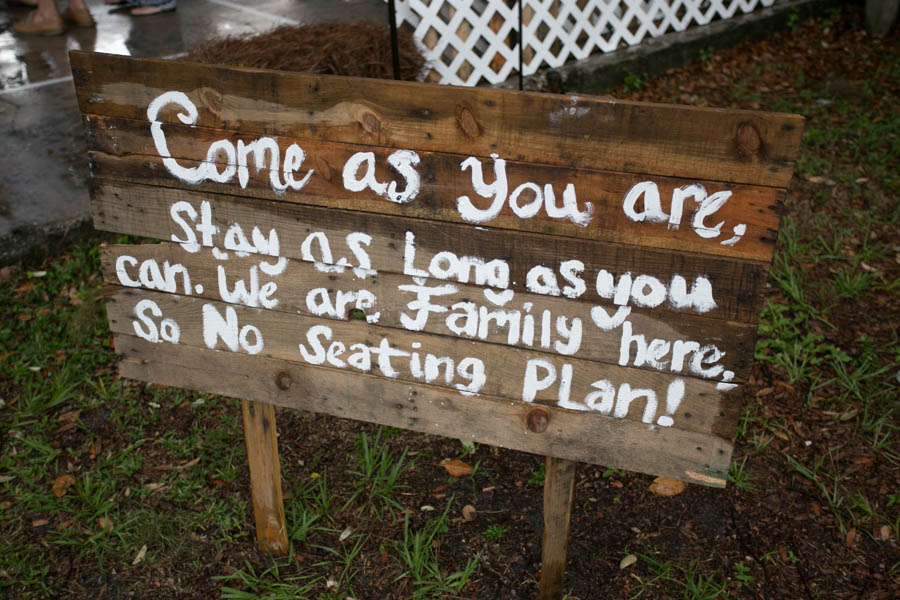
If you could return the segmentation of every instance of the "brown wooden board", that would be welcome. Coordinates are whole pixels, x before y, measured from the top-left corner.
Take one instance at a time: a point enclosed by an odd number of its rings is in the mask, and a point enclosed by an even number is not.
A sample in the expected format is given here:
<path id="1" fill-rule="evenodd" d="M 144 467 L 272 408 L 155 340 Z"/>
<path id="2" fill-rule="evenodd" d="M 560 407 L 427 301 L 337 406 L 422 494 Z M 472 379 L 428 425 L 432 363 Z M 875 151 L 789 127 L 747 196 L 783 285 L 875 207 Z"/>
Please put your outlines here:
<path id="1" fill-rule="evenodd" d="M 165 60 L 128 61 L 113 55 L 71 52 L 70 61 L 82 113 L 145 120 L 149 103 L 164 92 L 175 90 L 185 93 L 198 109 L 196 126 L 288 137 L 490 157 L 492 153 L 501 152 L 504 158 L 527 162 L 783 187 L 789 183 L 802 131 L 802 116 L 628 102 L 573 95 L 564 96 L 483 89 L 464 90 L 424 84 L 321 76 L 185 63 L 176 66 Z"/>
<path id="2" fill-rule="evenodd" d="M 113 246 L 102 253 L 109 313 L 124 376 L 325 413 L 720 486 L 725 484 L 742 383 L 747 378 L 765 278 L 777 231 L 779 207 L 801 136 L 801 117 L 368 80 L 323 77 L 72 52 L 73 73 L 91 150 L 93 217 L 99 229 L 161 239 L 160 245 Z"/>
<path id="3" fill-rule="evenodd" d="M 575 194 L 577 211 L 584 216 L 584 224 L 549 217 L 546 208 L 530 218 L 519 218 L 506 200 L 496 215 L 481 225 L 678 250 L 684 252 L 736 257 L 769 262 L 774 247 L 781 193 L 777 188 L 688 180 L 505 161 L 507 187 L 510 197 L 521 184 L 536 183 L 545 202 L 548 183 L 556 206 L 560 206 L 569 184 Z M 369 188 L 351 194 L 344 188 L 341 167 L 356 152 L 373 151 L 377 182 L 405 181 L 395 170 L 389 168 L 390 149 L 313 141 L 303 143 L 303 150 L 310 158 L 300 172 L 314 171 L 307 184 L 300 190 L 277 191 L 271 187 L 271 163 L 258 171 L 251 163 L 241 195 L 352 210 L 369 210 L 381 213 L 465 223 L 457 208 L 457 198 L 473 195 L 471 177 L 459 167 L 468 157 L 445 153 L 419 152 L 417 170 L 421 175 L 421 185 L 414 202 L 402 204 L 390 201 Z M 145 121 L 89 116 L 85 117 L 94 175 L 125 181 L 222 193 L 234 193 L 237 169 L 228 182 L 184 183 L 165 168 Z M 673 196 L 687 186 L 700 185 L 707 195 L 728 191 L 730 199 L 704 222 L 707 226 L 723 222 L 721 234 L 712 239 L 701 238 L 693 229 L 691 218 L 698 206 L 695 196 L 682 197 L 679 225 L 676 229 L 668 221 L 650 224 L 629 219 L 621 208 L 631 188 L 649 180 L 657 186 L 662 211 L 671 216 Z M 185 168 L 195 169 L 207 158 L 208 148 L 221 139 L 236 147 L 246 136 L 230 131 L 167 124 L 164 129 L 168 152 Z M 537 196 L 534 187 L 516 196 L 520 211 Z M 225 173 L 231 164 L 220 151 L 213 157 L 218 172 Z M 282 158 L 295 139 L 280 137 L 274 139 Z M 739 243 L 722 244 L 733 237 L 734 226 L 742 224 L 747 228 Z M 479 198 L 475 204 L 486 208 L 494 201 Z M 277 163 L 276 176 L 283 179 L 283 163 Z M 492 160 L 486 160 L 483 169 L 493 174 Z"/>

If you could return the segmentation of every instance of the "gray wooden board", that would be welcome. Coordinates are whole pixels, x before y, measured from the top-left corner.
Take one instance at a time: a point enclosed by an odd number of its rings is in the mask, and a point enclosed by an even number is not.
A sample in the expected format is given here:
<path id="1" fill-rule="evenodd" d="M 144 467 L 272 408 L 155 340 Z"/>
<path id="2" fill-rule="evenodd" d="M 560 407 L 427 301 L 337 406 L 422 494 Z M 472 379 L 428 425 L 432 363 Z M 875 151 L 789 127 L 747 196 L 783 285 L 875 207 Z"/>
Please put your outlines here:
<path id="1" fill-rule="evenodd" d="M 121 358 L 120 375 L 138 380 L 242 398 L 424 432 L 590 463 L 653 473 L 704 485 L 724 487 L 733 446 L 717 436 L 669 428 L 650 429 L 642 423 L 543 406 L 551 415 L 544 433 L 533 433 L 526 425 L 528 411 L 536 407 L 524 402 L 487 396 L 467 397 L 441 388 L 366 375 L 356 375 L 275 359 L 170 344 L 164 353 L 157 345 L 129 335 L 116 334 L 115 343 Z"/>
<path id="2" fill-rule="evenodd" d="M 197 125 L 300 138 L 354 143 L 365 139 L 370 145 L 428 150 L 450 149 L 486 157 L 500 149 L 509 149 L 511 159 L 540 163 L 560 164 L 767 185 L 787 186 L 802 133 L 803 117 L 794 115 L 663 105 L 573 95 L 565 96 L 525 92 L 516 94 L 487 88 L 464 89 L 423 84 L 301 74 L 145 59 L 137 60 L 108 55 L 72 52 L 70 60 L 82 113 L 137 119 L 145 118 L 148 103 L 165 91 L 182 89 L 199 108 Z"/>
<path id="3" fill-rule="evenodd" d="M 312 234 L 322 231 L 329 245 L 332 260 L 326 260 L 318 242 L 310 244 L 312 258 L 320 262 L 336 262 L 345 257 L 352 266 L 359 264 L 345 241 L 352 232 L 364 232 L 373 238 L 366 250 L 374 270 L 403 273 L 408 231 L 414 233 L 415 268 L 427 268 L 437 253 L 449 251 L 458 256 L 473 256 L 487 260 L 499 259 L 510 263 L 510 290 L 525 292 L 527 272 L 535 265 L 542 265 L 556 271 L 560 289 L 566 283 L 558 272 L 562 262 L 577 259 L 583 261 L 586 290 L 579 298 L 585 301 L 598 300 L 595 283 L 600 270 L 606 270 L 618 279 L 626 273 L 649 275 L 668 285 L 676 274 L 684 277 L 689 287 L 699 275 L 711 281 L 716 306 L 701 316 L 755 324 L 762 304 L 762 285 L 766 276 L 766 264 L 694 255 L 674 251 L 494 229 L 315 207 L 227 195 L 203 193 L 98 179 L 94 181 L 92 209 L 95 227 L 104 230 L 170 240 L 188 240 L 187 233 L 171 216 L 174 203 L 187 202 L 199 216 L 203 202 L 209 202 L 212 225 L 220 230 L 210 245 L 223 250 L 227 230 L 237 223 L 249 239 L 252 227 L 256 226 L 265 234 L 275 228 L 279 238 L 279 254 L 291 258 L 303 258 L 302 247 Z M 668 312 L 675 321 L 692 311 L 672 310 Z M 668 302 L 655 308 L 669 310 Z M 203 237 L 194 233 L 199 244 Z"/>
<path id="4" fill-rule="evenodd" d="M 397 292 L 400 287 L 410 283 L 410 277 L 388 272 L 359 278 L 351 268 L 339 273 L 323 272 L 307 261 L 288 259 L 284 272 L 276 277 L 262 277 L 263 284 L 270 279 L 278 285 L 276 311 L 342 320 L 351 316 L 376 318 L 379 325 L 403 329 L 401 314 L 412 314 L 407 305 L 416 298 L 414 294 Z M 211 250 L 205 248 L 196 253 L 185 253 L 178 244 L 165 243 L 106 247 L 101 253 L 105 284 L 135 286 L 140 284 L 141 273 L 149 274 L 152 267 L 164 274 L 166 264 L 179 272 L 173 279 L 176 293 L 217 300 L 223 296 L 219 286 L 233 292 L 237 281 L 248 281 L 251 272 L 258 269 L 259 255 L 240 257 L 232 254 L 224 261 L 216 260 Z M 676 340 L 699 339 L 714 344 L 725 353 L 725 364 L 735 372 L 735 381 L 744 381 L 749 374 L 750 356 L 756 333 L 755 326 L 731 321 L 727 322 L 685 314 L 676 320 L 659 311 L 631 307 L 627 319 L 631 321 L 634 333 L 644 335 L 646 342 L 655 339 Z M 530 302 L 538 329 L 530 346 L 519 340 L 511 345 L 523 348 L 540 348 L 543 314 L 548 311 L 551 322 L 559 315 L 581 320 L 585 331 L 577 358 L 618 365 L 621 349 L 620 326 L 606 331 L 597 326 L 592 317 L 595 306 L 603 309 L 605 315 L 614 317 L 620 308 L 608 301 L 592 304 L 565 298 L 521 292 L 505 308 L 519 308 Z M 482 288 L 473 284 L 453 283 L 455 290 L 433 301 L 449 309 L 457 303 L 485 299 Z M 509 327 L 492 322 L 484 334 L 462 335 L 462 339 L 474 339 L 501 344 L 509 344 Z M 448 327 L 445 312 L 426 321 L 423 331 L 455 337 L 456 333 Z M 554 334 L 548 340 L 549 350 L 558 337 Z M 655 370 L 672 373 L 669 366 Z M 187 281 L 178 265 L 188 272 Z M 374 298 L 370 305 L 366 291 Z M 637 367 L 651 369 L 650 364 Z"/>
<path id="5" fill-rule="evenodd" d="M 523 183 L 535 182 L 546 191 L 549 184 L 557 203 L 571 184 L 579 211 L 590 211 L 589 223 L 577 224 L 567 219 L 551 219 L 544 210 L 528 219 L 518 218 L 508 201 L 486 226 L 677 250 L 684 253 L 714 255 L 768 262 L 773 253 L 783 191 L 776 188 L 571 168 L 505 161 L 509 192 Z M 300 190 L 275 191 L 271 187 L 271 168 L 248 168 L 246 185 L 239 186 L 241 195 L 314 205 L 461 223 L 466 223 L 457 210 L 457 198 L 472 194 L 471 176 L 460 168 L 468 157 L 457 154 L 418 152 L 421 186 L 413 203 L 394 203 L 370 190 L 348 193 L 342 184 L 342 167 L 355 152 L 373 152 L 376 181 L 389 182 L 400 177 L 388 164 L 392 149 L 330 142 L 309 141 L 302 147 L 309 157 L 301 170 L 313 170 L 309 182 Z M 125 181 L 219 193 L 235 193 L 235 181 L 221 182 L 184 183 L 168 171 L 157 152 L 146 121 L 86 116 L 93 174 Z M 708 220 L 710 224 L 722 222 L 723 233 L 712 240 L 699 237 L 690 222 L 699 205 L 692 196 L 683 203 L 681 227 L 674 228 L 667 223 L 635 222 L 622 211 L 623 200 L 635 185 L 650 180 L 658 186 L 662 209 L 669 211 L 676 191 L 693 184 L 701 185 L 708 194 L 725 191 L 733 195 Z M 182 167 L 196 169 L 206 158 L 209 145 L 224 140 L 236 146 L 247 138 L 235 132 L 167 124 L 164 131 L 168 150 Z M 747 226 L 740 243 L 722 244 L 736 224 Z M 219 173 L 237 165 L 217 154 L 213 160 Z M 293 138 L 273 138 L 282 157 L 294 141 Z M 279 164 L 279 177 L 285 176 Z M 525 196 L 534 196 L 533 188 Z M 490 171 L 490 160 L 484 166 Z M 486 206 L 490 201 L 479 199 Z"/>
<path id="6" fill-rule="evenodd" d="M 473 391 L 480 395 L 522 399 L 523 377 L 531 361 L 539 360 L 551 365 L 559 375 L 567 364 L 572 373 L 564 387 L 561 374 L 555 382 L 537 390 L 532 400 L 537 403 L 566 406 L 574 410 L 589 410 L 585 398 L 597 389 L 591 384 L 601 380 L 609 381 L 617 388 L 626 381 L 633 389 L 647 389 L 655 392 L 652 401 L 644 394 L 622 404 L 621 393 L 614 413 L 610 403 L 604 412 L 656 427 L 657 418 L 667 414 L 667 387 L 674 378 L 667 374 L 582 360 L 574 357 L 472 341 L 459 338 L 382 327 L 355 320 L 326 322 L 327 337 L 322 333 L 323 319 L 249 307 L 232 306 L 238 327 L 255 326 L 248 347 L 262 341 L 259 355 L 342 370 L 348 373 L 370 373 L 413 382 L 424 382 L 454 390 L 470 388 L 478 382 L 460 370 L 466 357 L 476 357 L 483 363 L 484 381 Z M 147 336 L 162 319 L 171 319 L 178 327 L 178 344 L 224 350 L 230 349 L 223 337 L 215 336 L 210 343 L 203 311 L 214 310 L 220 315 L 227 315 L 229 304 L 203 299 L 131 288 L 111 287 L 107 289 L 107 312 L 113 333 L 133 335 L 139 331 Z M 703 433 L 715 433 L 726 439 L 730 434 L 740 405 L 733 388 L 730 392 L 716 390 L 716 383 L 692 377 L 681 377 L 684 393 L 676 411 L 669 415 L 677 428 Z M 395 354 L 383 367 L 376 349 L 386 341 Z M 151 300 L 161 313 L 155 316 L 149 309 L 135 310 L 145 300 Z M 546 378 L 545 368 L 535 368 L 535 375 Z M 169 344 L 160 341 L 159 352 L 167 352 Z M 230 351 L 247 352 L 240 344 Z"/>

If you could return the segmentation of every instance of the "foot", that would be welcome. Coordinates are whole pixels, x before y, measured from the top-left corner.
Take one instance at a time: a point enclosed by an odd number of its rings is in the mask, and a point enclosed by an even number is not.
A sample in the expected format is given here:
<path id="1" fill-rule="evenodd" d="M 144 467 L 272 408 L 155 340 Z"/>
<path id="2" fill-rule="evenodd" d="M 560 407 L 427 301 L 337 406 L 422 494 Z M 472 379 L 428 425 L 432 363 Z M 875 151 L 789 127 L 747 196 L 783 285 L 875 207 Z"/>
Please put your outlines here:
<path id="1" fill-rule="evenodd" d="M 42 35 L 49 36 L 62 34 L 65 30 L 64 24 L 62 18 L 58 16 L 38 20 L 35 17 L 36 13 L 33 12 L 25 19 L 13 24 L 13 29 L 16 33 L 24 35 Z"/>
<path id="2" fill-rule="evenodd" d="M 158 14 L 164 12 L 174 11 L 176 8 L 176 1 L 174 0 L 164 3 L 165 4 L 155 5 L 141 6 L 131 9 L 130 14 L 134 16 L 144 16 Z"/>
<path id="3" fill-rule="evenodd" d="M 91 14 L 87 9 L 73 10 L 71 8 L 67 8 L 61 15 L 62 21 L 69 22 L 81 27 L 95 27 L 96 24 Z"/>

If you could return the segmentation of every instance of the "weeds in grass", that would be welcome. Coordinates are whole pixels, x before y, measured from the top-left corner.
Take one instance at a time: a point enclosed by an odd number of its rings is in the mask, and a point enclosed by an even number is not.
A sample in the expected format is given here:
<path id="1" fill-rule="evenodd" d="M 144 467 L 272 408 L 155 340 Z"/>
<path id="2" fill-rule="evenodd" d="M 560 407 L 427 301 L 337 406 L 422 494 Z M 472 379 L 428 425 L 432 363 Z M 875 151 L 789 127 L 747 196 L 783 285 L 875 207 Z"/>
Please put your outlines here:
<path id="1" fill-rule="evenodd" d="M 506 534 L 507 528 L 498 524 L 493 524 L 486 528 L 482 533 L 483 536 L 488 539 L 495 542 L 500 540 Z"/>
<path id="2" fill-rule="evenodd" d="M 637 594 L 633 595 L 632 599 L 638 598 L 656 588 L 662 588 L 666 598 L 671 596 L 673 591 L 677 591 L 682 598 L 696 600 L 712 600 L 726 597 L 727 582 L 719 580 L 718 572 L 707 575 L 698 572 L 698 566 L 694 561 L 684 568 L 671 562 L 661 560 L 645 555 L 638 555 L 640 559 L 649 565 L 654 577 L 650 579 L 639 583 Z"/>
<path id="3" fill-rule="evenodd" d="M 541 463 L 535 471 L 533 471 L 528 480 L 528 484 L 537 487 L 543 486 L 545 480 L 546 472 L 546 463 Z"/>
<path id="4" fill-rule="evenodd" d="M 846 533 L 847 529 L 843 519 L 844 515 L 842 510 L 844 499 L 839 488 L 839 484 L 841 477 L 834 463 L 831 450 L 825 455 L 818 455 L 814 457 L 812 467 L 808 467 L 789 454 L 785 455 L 788 464 L 804 477 L 811 481 L 819 491 L 820 496 L 837 520 L 841 533 Z M 831 461 L 831 470 L 826 470 L 824 464 L 827 456 Z"/>
<path id="5" fill-rule="evenodd" d="M 291 575 L 282 575 L 278 563 L 260 572 L 256 571 L 249 561 L 245 561 L 245 569 L 239 569 L 228 575 L 214 577 L 215 580 L 239 584 L 244 589 L 239 589 L 229 586 L 222 586 L 222 598 L 228 600 L 307 600 L 317 579 L 309 576 Z"/>
<path id="6" fill-rule="evenodd" d="M 639 90 L 643 88 L 647 85 L 647 81 L 627 68 L 625 70 L 626 75 L 623 80 L 627 91 L 631 92 Z"/>
<path id="7" fill-rule="evenodd" d="M 380 517 L 383 509 L 396 510 L 403 509 L 393 495 L 402 486 L 398 480 L 402 474 L 413 466 L 412 462 L 406 460 L 406 448 L 402 450 L 399 456 L 395 457 L 388 447 L 381 440 L 382 432 L 380 428 L 374 440 L 370 441 L 364 432 L 357 438 L 356 447 L 357 462 L 360 470 L 351 473 L 359 478 L 354 491 L 344 508 L 350 505 L 358 498 L 363 497 L 366 504 L 374 514 Z"/>
<path id="8" fill-rule="evenodd" d="M 469 580 L 478 565 L 479 556 L 469 559 L 463 569 L 447 574 L 440 568 L 438 559 L 439 535 L 448 531 L 448 514 L 452 499 L 441 514 L 427 521 L 422 528 L 417 531 L 411 530 L 408 513 L 404 518 L 403 535 L 402 541 L 395 542 L 392 546 L 406 569 L 397 579 L 410 579 L 413 589 L 412 598 L 419 599 L 459 593 Z"/>
<path id="9" fill-rule="evenodd" d="M 733 460 L 730 465 L 729 469 L 728 480 L 741 490 L 750 493 L 755 493 L 757 489 L 753 482 L 756 480 L 756 477 L 750 474 L 746 466 L 749 457 L 745 456 L 741 461 Z"/>

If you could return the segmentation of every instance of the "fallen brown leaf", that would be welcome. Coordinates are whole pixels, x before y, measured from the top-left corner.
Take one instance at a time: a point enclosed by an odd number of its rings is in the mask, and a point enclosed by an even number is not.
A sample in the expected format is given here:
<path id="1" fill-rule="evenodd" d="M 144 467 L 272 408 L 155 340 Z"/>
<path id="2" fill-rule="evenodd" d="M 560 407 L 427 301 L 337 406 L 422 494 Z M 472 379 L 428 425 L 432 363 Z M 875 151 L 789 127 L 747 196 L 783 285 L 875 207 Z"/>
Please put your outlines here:
<path id="1" fill-rule="evenodd" d="M 49 524 L 49 520 L 45 519 L 38 519 L 32 521 L 32 527 L 35 528 L 42 527 Z"/>
<path id="2" fill-rule="evenodd" d="M 853 547 L 855 546 L 858 540 L 858 533 L 856 528 L 851 528 L 848 532 L 845 539 L 848 546 Z"/>
<path id="3" fill-rule="evenodd" d="M 664 477 L 657 477 L 651 484 L 648 489 L 653 493 L 663 496 L 669 497 L 677 495 L 681 493 L 686 489 L 686 485 L 683 481 Z"/>
<path id="4" fill-rule="evenodd" d="M 444 467 L 449 474 L 455 477 L 462 477 L 470 475 L 472 472 L 472 466 L 457 458 L 453 459 L 445 459 L 441 461 L 440 465 Z"/>
<path id="5" fill-rule="evenodd" d="M 469 522 L 474 521 L 477 516 L 477 510 L 473 505 L 467 504 L 462 508 L 462 514 L 464 521 Z"/>
<path id="6" fill-rule="evenodd" d="M 98 520 L 98 526 L 104 531 L 110 532 L 113 528 L 113 524 L 112 520 L 107 517 L 99 517 Z"/>
<path id="7" fill-rule="evenodd" d="M 62 498 L 70 487 L 76 482 L 75 478 L 70 474 L 65 474 L 56 478 L 51 489 L 52 493 L 58 498 Z"/>
<path id="8" fill-rule="evenodd" d="M 58 421 L 63 422 L 73 422 L 77 420 L 81 413 L 81 409 L 77 409 L 79 410 L 74 410 L 63 413 L 58 417 Z"/>
<path id="9" fill-rule="evenodd" d="M 879 531 L 879 536 L 882 541 L 889 541 L 892 536 L 892 531 L 891 526 L 887 525 L 883 525 Z"/>
<path id="10" fill-rule="evenodd" d="M 16 297 L 19 297 L 36 288 L 37 284 L 31 280 L 20 285 L 16 289 Z"/>

